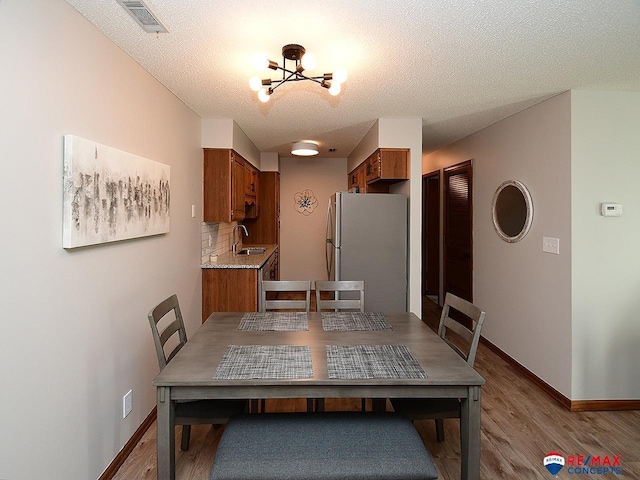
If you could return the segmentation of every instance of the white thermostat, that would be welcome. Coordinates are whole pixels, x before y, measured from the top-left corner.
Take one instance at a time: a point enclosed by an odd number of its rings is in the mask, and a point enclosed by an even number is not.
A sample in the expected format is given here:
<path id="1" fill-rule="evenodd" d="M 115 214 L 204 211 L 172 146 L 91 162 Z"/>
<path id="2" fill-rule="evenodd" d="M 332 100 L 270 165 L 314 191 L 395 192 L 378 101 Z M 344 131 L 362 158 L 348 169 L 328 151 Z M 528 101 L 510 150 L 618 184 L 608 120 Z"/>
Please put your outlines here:
<path id="1" fill-rule="evenodd" d="M 601 203 L 601 216 L 622 216 L 622 205 L 615 203 Z"/>

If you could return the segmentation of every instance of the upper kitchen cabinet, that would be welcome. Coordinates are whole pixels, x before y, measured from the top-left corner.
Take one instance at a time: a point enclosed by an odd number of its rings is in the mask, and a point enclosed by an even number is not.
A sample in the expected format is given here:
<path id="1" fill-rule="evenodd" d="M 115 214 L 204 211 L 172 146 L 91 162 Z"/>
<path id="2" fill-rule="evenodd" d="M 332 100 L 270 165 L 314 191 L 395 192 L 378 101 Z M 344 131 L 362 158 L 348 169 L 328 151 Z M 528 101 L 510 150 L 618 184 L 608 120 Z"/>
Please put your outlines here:
<path id="1" fill-rule="evenodd" d="M 248 237 L 243 241 L 248 244 L 279 244 L 280 220 L 280 174 L 277 172 L 259 172 L 260 186 L 258 194 L 258 199 L 260 207 L 260 213 L 259 218 L 245 221 L 248 231 Z"/>
<path id="2" fill-rule="evenodd" d="M 248 219 L 257 218 L 260 213 L 259 181 L 259 177 L 260 173 L 258 169 L 254 167 L 251 163 L 245 161 L 245 218 Z"/>
<path id="3" fill-rule="evenodd" d="M 245 218 L 245 188 L 246 161 L 235 151 L 228 149 L 204 149 L 203 170 L 203 195 L 204 199 L 203 214 L 203 222 L 226 222 L 239 221 Z"/>
<path id="4" fill-rule="evenodd" d="M 366 166 L 367 162 L 365 161 L 353 170 L 349 175 L 349 189 L 357 189 L 358 192 L 362 193 L 366 193 Z"/>
<path id="5" fill-rule="evenodd" d="M 388 193 L 390 184 L 409 179 L 408 170 L 408 163 L 409 149 L 401 149 L 379 148 L 349 174 L 349 184 L 350 188 L 358 187 L 359 191 L 363 193 Z"/>

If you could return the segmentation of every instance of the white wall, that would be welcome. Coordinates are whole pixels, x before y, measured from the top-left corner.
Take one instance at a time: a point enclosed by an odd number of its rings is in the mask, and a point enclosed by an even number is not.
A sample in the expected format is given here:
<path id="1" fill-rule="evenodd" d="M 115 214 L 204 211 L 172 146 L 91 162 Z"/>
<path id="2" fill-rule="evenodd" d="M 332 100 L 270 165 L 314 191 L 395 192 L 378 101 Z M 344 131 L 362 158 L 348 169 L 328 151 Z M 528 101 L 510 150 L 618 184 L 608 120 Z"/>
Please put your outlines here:
<path id="1" fill-rule="evenodd" d="M 573 356 L 572 399 L 640 399 L 640 325 L 638 319 L 640 308 L 640 256 L 638 252 L 640 233 L 640 92 L 572 91 L 572 175 L 571 184 L 572 198 L 572 299 L 573 321 L 572 330 Z M 599 205 L 604 202 L 623 203 L 623 216 L 618 218 L 599 216 Z"/>
<path id="2" fill-rule="evenodd" d="M 280 243 L 280 279 L 285 280 L 327 280 L 325 257 L 325 233 L 327 208 L 329 197 L 337 191 L 347 190 L 347 180 L 346 159 L 282 157 L 280 161 L 280 202 L 281 220 Z M 310 188 L 318 202 L 314 212 L 308 216 L 298 213 L 294 207 L 294 194 Z"/>
<path id="3" fill-rule="evenodd" d="M 571 178 L 570 93 L 565 93 L 499 122 L 432 154 L 426 155 L 423 160 L 423 174 L 473 158 L 473 216 L 474 254 L 473 277 L 474 302 L 488 313 L 482 335 L 564 395 L 571 398 L 571 247 Z M 527 186 L 533 199 L 534 214 L 531 232 L 520 242 L 511 245 L 501 240 L 494 230 L 491 218 L 491 201 L 496 188 L 504 181 L 517 178 Z M 560 256 L 542 252 L 542 236 L 560 237 Z"/>
<path id="4" fill-rule="evenodd" d="M 409 227 L 408 231 L 409 241 L 409 279 L 408 283 L 409 291 L 409 311 L 413 312 L 420 318 L 422 313 L 422 296 L 421 292 L 422 254 L 422 209 L 421 194 L 422 184 L 421 180 L 422 156 L 422 120 L 418 118 L 396 119 L 379 119 L 379 148 L 409 148 L 409 171 L 410 180 L 406 182 L 400 182 L 390 187 L 390 192 L 404 194 L 409 197 Z"/>
<path id="5" fill-rule="evenodd" d="M 266 172 L 266 171 L 277 172 L 280 170 L 279 165 L 280 165 L 278 153 L 274 152 L 260 152 L 260 164 L 261 166 L 260 170 Z"/>
<path id="6" fill-rule="evenodd" d="M 349 156 L 347 164 L 347 174 L 355 168 L 372 154 L 379 146 L 380 141 L 379 124 L 379 120 L 376 120 L 372 126 L 365 135 Z"/>
<path id="7" fill-rule="evenodd" d="M 174 292 L 178 293 L 190 334 L 199 326 L 201 314 L 200 256 L 201 166 L 200 119 L 63 0 L 0 1 L 0 90 L 2 94 L 0 113 L 0 152 L 4 180 L 0 195 L 2 230 L 0 242 L 2 329 L 0 336 L 1 389 L 0 404 L 0 478 L 15 480 L 48 479 L 97 479 L 155 405 L 155 391 L 150 382 L 159 371 L 146 314 L 155 303 Z M 171 230 L 169 234 L 65 251 L 62 247 L 62 135 L 72 134 L 171 165 Z M 121 418 L 122 395 L 133 388 L 133 411 L 125 420 Z M 197 205 L 198 217 L 191 219 L 191 205 Z"/>
<path id="8" fill-rule="evenodd" d="M 259 151 L 251 140 L 241 128 L 233 119 L 219 118 L 202 118 L 201 124 L 202 148 L 224 148 L 233 149 L 241 155 L 258 169 L 261 169 L 260 160 L 261 156 Z"/>
<path id="9" fill-rule="evenodd" d="M 248 161 L 253 164 L 256 168 L 261 169 L 260 158 L 260 150 L 254 145 L 252 141 L 235 121 L 233 123 L 233 148 Z"/>
<path id="10" fill-rule="evenodd" d="M 224 148 L 233 149 L 234 122 L 232 119 L 220 118 L 201 118 L 201 128 L 202 148 Z"/>
<path id="11" fill-rule="evenodd" d="M 410 180 L 406 182 L 401 182 L 390 186 L 390 193 L 406 194 L 409 198 L 408 261 L 408 306 L 410 311 L 421 317 L 422 308 L 421 299 L 421 211 L 422 135 L 422 122 L 420 118 L 383 118 L 377 120 L 356 147 L 348 158 L 348 173 L 353 170 L 378 148 L 410 148 L 409 160 Z"/>

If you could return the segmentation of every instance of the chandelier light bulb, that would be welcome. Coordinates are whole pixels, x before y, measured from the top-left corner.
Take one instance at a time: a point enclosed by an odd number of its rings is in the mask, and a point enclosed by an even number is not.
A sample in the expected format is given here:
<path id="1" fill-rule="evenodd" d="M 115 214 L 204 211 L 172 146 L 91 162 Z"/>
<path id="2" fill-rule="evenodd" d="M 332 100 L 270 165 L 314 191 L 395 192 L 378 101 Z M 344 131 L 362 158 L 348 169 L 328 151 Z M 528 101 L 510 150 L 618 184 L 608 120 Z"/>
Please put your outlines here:
<path id="1" fill-rule="evenodd" d="M 313 70 L 316 66 L 316 58 L 315 54 L 311 53 L 305 53 L 302 58 L 301 62 L 302 66 L 305 70 Z"/>
<path id="2" fill-rule="evenodd" d="M 270 99 L 271 92 L 266 88 L 261 88 L 258 93 L 258 97 L 261 102 L 265 103 L 269 101 Z"/>
<path id="3" fill-rule="evenodd" d="M 347 73 L 345 69 L 337 69 L 333 74 L 333 78 L 332 78 L 334 82 L 340 84 L 345 82 L 347 78 Z"/>
<path id="4" fill-rule="evenodd" d="M 249 83 L 250 89 L 256 92 L 258 92 L 262 87 L 262 81 L 259 77 L 255 76 L 254 76 L 250 78 Z"/>
<path id="5" fill-rule="evenodd" d="M 252 63 L 254 68 L 259 70 L 268 68 L 269 64 L 269 60 L 268 59 L 265 55 L 259 54 L 255 54 L 252 59 Z"/>
<path id="6" fill-rule="evenodd" d="M 328 88 L 329 93 L 333 96 L 337 96 L 341 91 L 341 84 L 337 82 L 334 81 L 331 85 L 329 89 Z"/>

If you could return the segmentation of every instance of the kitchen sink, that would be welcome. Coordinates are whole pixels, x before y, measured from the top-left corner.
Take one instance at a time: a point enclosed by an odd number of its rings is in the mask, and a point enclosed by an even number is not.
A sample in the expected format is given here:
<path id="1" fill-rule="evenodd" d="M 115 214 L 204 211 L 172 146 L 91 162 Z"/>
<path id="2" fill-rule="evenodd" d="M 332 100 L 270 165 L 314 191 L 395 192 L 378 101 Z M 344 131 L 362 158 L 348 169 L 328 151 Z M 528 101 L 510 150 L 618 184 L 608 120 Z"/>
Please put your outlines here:
<path id="1" fill-rule="evenodd" d="M 260 247 L 251 247 L 247 248 L 243 248 L 236 253 L 239 255 L 251 255 L 262 254 L 266 252 L 266 248 Z"/>

